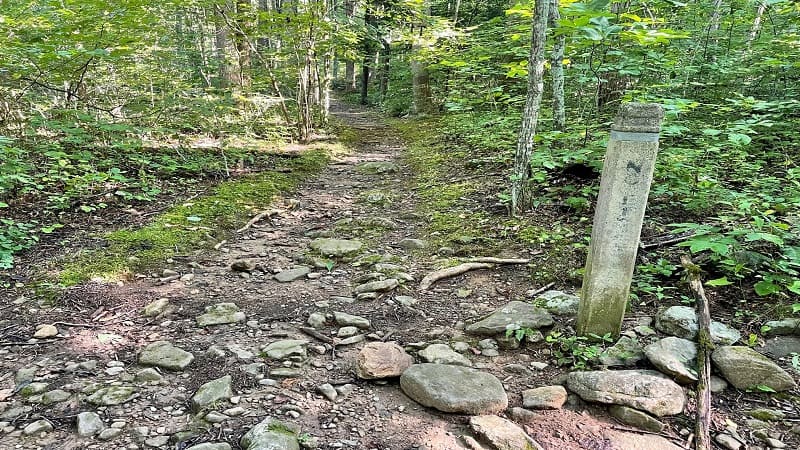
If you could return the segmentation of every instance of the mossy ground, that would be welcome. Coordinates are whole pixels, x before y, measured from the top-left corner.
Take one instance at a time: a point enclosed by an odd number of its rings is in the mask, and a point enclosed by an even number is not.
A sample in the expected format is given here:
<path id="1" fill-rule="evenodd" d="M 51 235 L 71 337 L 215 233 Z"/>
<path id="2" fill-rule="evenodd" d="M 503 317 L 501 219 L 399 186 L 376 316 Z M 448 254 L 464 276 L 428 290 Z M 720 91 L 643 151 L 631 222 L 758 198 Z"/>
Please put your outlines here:
<path id="1" fill-rule="evenodd" d="M 235 228 L 246 222 L 247 218 L 270 205 L 276 195 L 293 190 L 299 183 L 325 166 L 332 153 L 345 151 L 340 144 L 325 144 L 299 153 L 273 155 L 274 169 L 222 183 L 213 188 L 209 194 L 173 206 L 144 227 L 112 231 L 101 237 L 106 244 L 102 249 L 83 251 L 64 262 L 58 276 L 59 283 L 66 286 L 74 285 L 96 277 L 107 279 L 118 279 L 191 250 L 207 248 L 227 238 Z"/>
<path id="2" fill-rule="evenodd" d="M 392 121 L 390 125 L 403 136 L 409 148 L 404 159 L 414 172 L 413 188 L 419 197 L 418 212 L 427 219 L 429 236 L 435 247 L 454 247 L 459 256 L 471 256 L 497 254 L 507 249 L 519 252 L 527 250 L 542 252 L 531 269 L 531 276 L 541 283 L 555 281 L 579 284 L 588 230 L 588 219 L 576 217 L 570 212 L 566 215 L 552 208 L 544 208 L 517 218 L 510 217 L 499 200 L 508 187 L 503 176 L 484 174 L 485 168 L 474 162 L 490 159 L 487 150 L 468 141 L 448 138 L 446 118 L 425 118 L 416 120 Z"/>

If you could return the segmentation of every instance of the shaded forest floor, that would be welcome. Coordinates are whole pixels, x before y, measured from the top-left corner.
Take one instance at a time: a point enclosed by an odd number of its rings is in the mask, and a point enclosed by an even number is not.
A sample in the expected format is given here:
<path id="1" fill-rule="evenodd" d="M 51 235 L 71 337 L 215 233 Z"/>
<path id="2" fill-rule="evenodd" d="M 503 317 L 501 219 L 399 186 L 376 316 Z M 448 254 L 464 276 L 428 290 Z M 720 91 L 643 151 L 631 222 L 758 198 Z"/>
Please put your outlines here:
<path id="1" fill-rule="evenodd" d="M 462 328 L 509 302 L 528 298 L 527 292 L 547 287 L 574 292 L 583 253 L 579 245 L 548 246 L 548 237 L 535 249 L 511 237 L 506 241 L 489 238 L 488 231 L 502 221 L 510 234 L 542 229 L 559 235 L 559 241 L 582 241 L 582 233 L 553 228 L 555 209 L 545 209 L 519 224 L 504 223 L 502 207 L 489 196 L 491 175 L 480 172 L 450 173 L 439 157 L 447 151 L 409 152 L 398 131 L 370 111 L 339 104 L 335 113 L 350 153 L 336 156 L 322 172 L 274 199 L 261 220 L 211 250 L 189 251 L 118 282 L 94 281 L 73 286 L 44 303 L 25 287 L 4 291 L 0 313 L 0 446 L 11 448 L 175 448 L 175 436 L 181 436 L 178 449 L 202 442 L 227 442 L 237 449 L 243 432 L 269 415 L 298 425 L 306 442 L 316 440 L 321 448 L 444 450 L 470 448 L 462 436 L 471 434 L 469 416 L 441 413 L 415 403 L 402 392 L 396 379 L 368 382 L 354 376 L 354 365 L 363 341 L 330 349 L 324 345 L 339 331 L 330 319 L 317 330 L 324 338 L 310 336 L 301 330 L 313 313 L 343 312 L 369 319 L 369 329 L 355 332 L 367 341 L 395 341 L 413 353 L 431 343 L 466 343 L 473 366 L 502 380 L 511 407 L 520 407 L 522 390 L 561 383 L 570 367 L 556 366 L 553 342 L 541 342 L 487 354 Z M 637 433 L 609 418 L 604 409 L 571 396 L 563 409 L 512 416 L 544 449 L 670 449 L 687 442 L 694 423 L 691 414 L 666 418 L 667 429 L 660 433 Z M 792 418 L 798 413 L 793 395 L 773 398 L 730 388 L 715 398 L 714 429 L 724 429 L 726 418 L 743 425 L 743 411 L 765 405 L 786 410 Z M 196 359 L 182 372 L 163 372 L 159 381 L 136 384 L 135 376 L 142 369 L 136 357 L 144 346 L 163 340 L 192 353 Z M 230 374 L 235 398 L 216 409 L 230 413 L 218 423 L 201 423 L 193 417 L 190 399 L 201 384 Z M 437 282 L 430 291 L 418 291 L 418 283 L 428 272 L 452 264 L 456 257 L 532 258 L 531 265 L 497 266 Z M 354 299 L 353 287 L 371 279 L 375 262 L 393 266 L 390 270 L 412 276 L 397 288 L 366 300 Z M 95 409 L 106 423 L 123 431 L 105 442 L 77 436 L 73 426 L 77 413 Z M 319 258 L 308 246 L 319 237 L 361 240 L 365 249 L 352 258 Z M 22 367 L 34 370 L 34 383 L 47 383 L 46 389 L 66 391 L 68 399 L 51 403 L 25 401 L 17 378 Z M 120 405 L 90 406 L 82 394 L 100 386 L 137 385 L 136 398 Z M 247 318 L 233 323 L 202 328 L 195 325 L 208 306 L 234 302 Z M 262 347 L 290 339 L 308 340 L 307 354 L 285 362 L 262 358 Z M 311 271 L 290 282 L 280 282 L 272 276 L 300 265 L 311 267 Z M 55 428 L 50 433 L 25 435 L 21 430 L 38 419 L 47 419 Z M 655 314 L 655 305 L 648 305 L 627 317 L 626 330 Z M 59 335 L 47 339 L 29 340 L 41 324 L 55 324 Z M 161 315 L 143 317 L 142 308 L 161 298 L 169 300 Z M 782 424 L 771 431 L 793 449 L 800 443 Z M 318 392 L 325 383 L 337 388 L 339 398 L 334 403 Z M 573 319 L 560 317 L 554 328 L 569 335 Z M 53 261 L 60 255 L 41 255 L 28 261 L 29 266 Z M 751 443 L 759 442 L 745 426 L 739 433 Z M 414 134 L 409 125 L 396 125 L 408 135 Z M 288 376 L 277 378 L 278 369 L 285 369 Z M 574 224 L 582 231 L 588 224 L 584 221 Z M 464 201 L 474 202 L 462 212 Z"/>

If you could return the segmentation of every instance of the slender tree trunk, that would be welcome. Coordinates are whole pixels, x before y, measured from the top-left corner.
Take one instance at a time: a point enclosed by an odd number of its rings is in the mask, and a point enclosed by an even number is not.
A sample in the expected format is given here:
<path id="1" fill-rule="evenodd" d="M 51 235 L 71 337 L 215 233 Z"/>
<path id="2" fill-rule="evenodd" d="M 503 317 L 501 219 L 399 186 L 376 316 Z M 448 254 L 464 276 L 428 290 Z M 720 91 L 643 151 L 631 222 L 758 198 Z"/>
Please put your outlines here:
<path id="1" fill-rule="evenodd" d="M 360 96 L 360 102 L 363 106 L 368 104 L 368 93 L 371 70 L 373 63 L 374 56 L 372 38 L 369 31 L 377 26 L 374 8 L 374 2 L 368 0 L 365 5 L 365 13 L 364 18 L 367 34 L 364 38 L 363 45 L 363 52 L 364 52 L 362 64 L 361 89 Z"/>
<path id="2" fill-rule="evenodd" d="M 424 32 L 425 26 L 421 23 L 418 33 L 412 44 L 411 70 L 412 74 L 412 85 L 413 97 L 412 112 L 416 115 L 422 115 L 434 112 L 434 106 L 430 84 L 430 74 L 426 63 L 421 57 L 421 51 L 425 43 Z M 430 5 L 426 0 L 425 9 L 428 16 L 430 15 Z"/>
<path id="3" fill-rule="evenodd" d="M 533 141 L 536 131 L 543 91 L 544 55 L 548 16 L 548 7 L 551 0 L 535 0 L 532 34 L 532 40 L 528 66 L 529 70 L 526 102 L 523 114 L 521 129 L 519 133 L 512 178 L 511 195 L 511 211 L 513 215 L 529 206 L 530 198 L 527 186 L 530 174 L 530 162 L 533 149 Z"/>
<path id="4" fill-rule="evenodd" d="M 566 41 L 566 37 L 562 34 L 556 34 L 550 61 L 551 65 L 553 100 L 553 113 L 554 129 L 562 132 L 566 128 L 564 90 L 564 70 L 563 63 Z M 553 0 L 549 6 L 549 21 L 551 29 L 556 30 L 560 19 L 559 6 L 559 0 Z"/>
<path id="5" fill-rule="evenodd" d="M 452 19 L 453 20 L 453 24 L 456 25 L 458 24 L 460 8 L 461 4 L 461 0 L 455 0 L 454 3 Z"/>
<path id="6" fill-rule="evenodd" d="M 356 80 L 355 61 L 348 59 L 345 63 L 345 90 L 349 92 L 355 92 L 356 88 Z M 356 0 L 345 0 L 344 7 L 346 16 L 350 21 L 354 18 L 356 6 Z"/>
<path id="7" fill-rule="evenodd" d="M 762 24 L 763 16 L 767 8 L 767 4 L 765 0 L 759 1 L 758 7 L 756 13 L 747 42 L 747 47 L 750 48 L 752 44 L 756 39 L 761 29 Z"/>
<path id="8" fill-rule="evenodd" d="M 720 12 L 722 8 L 723 0 L 715 0 L 713 7 L 713 10 L 711 18 L 709 22 L 709 28 L 708 28 L 710 32 L 714 32 L 718 30 L 720 25 L 720 20 L 721 14 Z"/>
<path id="9" fill-rule="evenodd" d="M 390 75 L 390 68 L 391 46 L 387 39 L 382 39 L 382 47 L 380 57 L 381 72 L 380 85 L 380 92 L 382 101 L 386 96 L 388 90 Z"/>
<path id="10" fill-rule="evenodd" d="M 237 21 L 236 19 L 237 28 L 234 32 L 237 58 L 238 58 L 238 74 L 239 86 L 244 90 L 248 90 L 251 85 L 251 52 L 247 34 L 253 26 L 252 19 L 252 6 L 248 0 L 239 0 L 236 5 L 237 15 Z"/>

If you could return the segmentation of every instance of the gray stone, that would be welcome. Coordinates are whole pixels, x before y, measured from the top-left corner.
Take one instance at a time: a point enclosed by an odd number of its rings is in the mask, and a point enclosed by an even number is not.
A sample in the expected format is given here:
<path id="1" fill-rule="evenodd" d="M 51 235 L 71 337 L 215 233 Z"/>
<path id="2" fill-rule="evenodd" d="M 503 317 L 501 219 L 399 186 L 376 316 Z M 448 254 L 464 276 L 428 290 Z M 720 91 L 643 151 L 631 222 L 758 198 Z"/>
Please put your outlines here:
<path id="1" fill-rule="evenodd" d="M 340 326 L 354 326 L 362 329 L 366 329 L 370 328 L 371 324 L 369 320 L 363 317 L 352 315 L 342 312 L 334 312 L 334 319 L 336 323 Z"/>
<path id="2" fill-rule="evenodd" d="M 800 335 L 800 318 L 788 318 L 780 320 L 766 322 L 762 328 L 764 330 L 763 334 L 766 336 Z"/>
<path id="3" fill-rule="evenodd" d="M 231 418 L 224 414 L 220 413 L 216 411 L 209 411 L 203 418 L 203 420 L 209 423 L 221 423 Z"/>
<path id="4" fill-rule="evenodd" d="M 94 404 L 102 406 L 113 406 L 125 403 L 136 397 L 136 388 L 129 386 L 111 386 L 109 387 L 101 388 L 88 397 L 87 401 Z"/>
<path id="5" fill-rule="evenodd" d="M 354 289 L 354 293 L 358 295 L 360 294 L 376 292 L 387 292 L 396 289 L 399 285 L 399 281 L 393 277 L 388 279 L 368 282 L 358 286 Z"/>
<path id="6" fill-rule="evenodd" d="M 686 403 L 686 397 L 682 388 L 669 378 L 656 371 L 642 370 L 624 370 L 614 371 L 571 372 L 567 378 L 567 385 L 570 390 L 580 396 L 583 400 L 608 404 L 617 404 L 643 410 L 660 417 L 668 415 L 674 415 L 682 412 Z"/>
<path id="7" fill-rule="evenodd" d="M 102 441 L 109 441 L 115 439 L 123 433 L 123 429 L 113 428 L 106 428 L 98 434 L 97 438 Z"/>
<path id="8" fill-rule="evenodd" d="M 523 407 L 530 409 L 559 409 L 563 406 L 567 399 L 567 393 L 565 387 L 558 385 L 547 386 L 536 388 L 526 390 L 522 392 L 523 400 Z"/>
<path id="9" fill-rule="evenodd" d="M 728 384 L 723 378 L 712 375 L 710 381 L 710 389 L 712 393 L 719 393 L 728 388 Z"/>
<path id="10" fill-rule="evenodd" d="M 41 403 L 45 405 L 49 405 L 66 401 L 71 397 L 70 393 L 60 389 L 56 389 L 43 394 Z"/>
<path id="11" fill-rule="evenodd" d="M 37 326 L 36 331 L 32 337 L 39 339 L 44 339 L 54 337 L 58 335 L 58 329 L 53 325 L 48 324 L 45 324 Z"/>
<path id="12" fill-rule="evenodd" d="M 504 410 L 508 405 L 508 398 L 500 381 L 493 375 L 473 369 L 459 366 L 424 363 L 410 366 L 401 376 L 400 383 L 403 392 L 411 398 L 424 406 L 430 407 L 446 412 L 470 414 L 491 414 Z"/>
<path id="13" fill-rule="evenodd" d="M 91 437 L 103 430 L 105 426 L 100 416 L 94 412 L 80 412 L 76 418 L 76 423 L 78 435 L 82 437 Z"/>
<path id="14" fill-rule="evenodd" d="M 157 341 L 146 346 L 141 352 L 139 356 L 139 363 L 143 365 L 159 367 L 167 370 L 182 371 L 191 364 L 194 359 L 194 355 L 165 341 Z"/>
<path id="15" fill-rule="evenodd" d="M 208 382 L 200 386 L 191 399 L 192 407 L 195 412 L 198 412 L 221 401 L 231 398 L 233 394 L 231 384 L 233 378 L 229 375 L 219 378 Z"/>
<path id="16" fill-rule="evenodd" d="M 169 441 L 169 436 L 163 435 L 159 435 L 145 440 L 145 445 L 149 447 L 159 448 L 166 445 Z"/>
<path id="17" fill-rule="evenodd" d="M 396 163 L 385 161 L 371 161 L 358 164 L 356 168 L 360 173 L 367 174 L 377 175 L 393 173 L 397 173 L 399 169 Z"/>
<path id="18" fill-rule="evenodd" d="M 428 244 L 427 242 L 423 240 L 406 238 L 400 241 L 397 245 L 401 248 L 407 250 L 411 250 L 422 249 L 427 248 Z"/>
<path id="19" fill-rule="evenodd" d="M 19 385 L 26 382 L 30 382 L 34 380 L 37 371 L 40 368 L 36 367 L 27 367 L 18 369 L 15 375 L 15 384 Z"/>
<path id="20" fill-rule="evenodd" d="M 36 435 L 49 432 L 54 429 L 52 424 L 48 421 L 44 419 L 40 419 L 29 424 L 23 430 L 23 434 L 27 436 Z"/>
<path id="21" fill-rule="evenodd" d="M 759 352 L 773 358 L 778 359 L 786 357 L 794 353 L 800 354 L 800 336 L 779 335 L 765 341 L 765 346 L 754 348 Z"/>
<path id="22" fill-rule="evenodd" d="M 299 429 L 295 425 L 283 422 L 273 418 L 267 417 L 242 436 L 240 443 L 244 450 L 300 450 L 300 446 L 298 440 Z"/>
<path id="23" fill-rule="evenodd" d="M 292 282 L 305 277 L 311 272 L 311 268 L 306 266 L 300 266 L 292 269 L 284 270 L 275 275 L 274 279 L 279 282 L 284 283 Z"/>
<path id="24" fill-rule="evenodd" d="M 681 383 L 690 383 L 698 380 L 696 372 L 694 368 L 696 364 L 697 348 L 694 342 L 684 339 L 676 337 L 667 337 L 645 347 L 644 351 L 648 359 L 657 369 L 666 374 L 671 376 Z"/>
<path id="25" fill-rule="evenodd" d="M 626 336 L 622 336 L 613 346 L 602 352 L 599 358 L 599 362 L 603 365 L 608 366 L 633 366 L 644 358 L 644 353 L 641 345 L 637 339 Z"/>
<path id="26" fill-rule="evenodd" d="M 304 340 L 281 340 L 269 344 L 262 349 L 264 353 L 268 358 L 280 360 L 287 359 L 293 356 L 297 356 L 303 358 L 307 358 L 307 351 L 308 341 Z"/>
<path id="27" fill-rule="evenodd" d="M 364 379 L 378 379 L 398 377 L 413 364 L 413 358 L 406 353 L 404 349 L 395 343 L 374 342 L 370 342 L 363 347 L 357 356 L 356 367 L 356 372 L 358 377 Z"/>
<path id="28" fill-rule="evenodd" d="M 624 406 L 616 405 L 609 406 L 609 413 L 614 417 L 622 422 L 622 423 L 640 428 L 644 430 L 656 433 L 660 433 L 663 429 L 665 425 L 660 421 L 644 412 Z"/>
<path id="29" fill-rule="evenodd" d="M 415 305 L 418 301 L 414 297 L 408 296 L 396 296 L 395 299 L 396 302 L 403 306 L 411 307 Z"/>
<path id="30" fill-rule="evenodd" d="M 202 327 L 235 323 L 245 321 L 246 317 L 245 313 L 239 310 L 239 308 L 236 304 L 227 302 L 229 303 L 220 303 L 208 306 L 205 309 L 205 313 L 197 317 L 197 326 Z"/>
<path id="31" fill-rule="evenodd" d="M 326 383 L 317 387 L 317 391 L 328 399 L 332 402 L 335 402 L 338 396 L 338 393 L 334 387 L 330 383 Z"/>
<path id="32" fill-rule="evenodd" d="M 21 395 L 25 397 L 31 396 L 44 393 L 49 385 L 48 383 L 42 382 L 31 382 L 20 390 Z"/>
<path id="33" fill-rule="evenodd" d="M 327 320 L 325 314 L 319 312 L 315 312 L 310 314 L 307 320 L 307 324 L 313 328 L 318 329 L 324 327 Z"/>
<path id="34" fill-rule="evenodd" d="M 550 313 L 558 315 L 577 315 L 580 299 L 577 295 L 571 294 L 556 290 L 550 290 L 537 297 L 535 301 L 543 306 Z"/>
<path id="35" fill-rule="evenodd" d="M 748 347 L 740 346 L 723 346 L 716 349 L 712 354 L 712 360 L 727 381 L 739 389 L 746 389 L 758 386 L 766 386 L 776 391 L 783 391 L 792 389 L 797 385 L 788 373 L 764 356 Z"/>
<path id="36" fill-rule="evenodd" d="M 493 450 L 542 450 L 541 446 L 529 436 L 525 432 L 522 428 L 513 422 L 495 415 L 483 415 L 470 417 L 470 425 L 474 433 L 481 437 Z"/>
<path id="37" fill-rule="evenodd" d="M 143 311 L 143 315 L 146 317 L 155 317 L 160 315 L 164 313 L 169 305 L 169 300 L 166 298 L 160 298 L 146 305 Z"/>
<path id="38" fill-rule="evenodd" d="M 432 344 L 419 352 L 419 356 L 426 362 L 440 364 L 447 364 L 471 367 L 472 363 L 469 359 L 453 350 L 447 344 Z"/>
<path id="39" fill-rule="evenodd" d="M 553 318 L 546 310 L 537 307 L 531 304 L 517 301 L 512 301 L 483 319 L 466 327 L 465 331 L 472 334 L 488 336 L 492 336 L 505 333 L 509 329 L 514 329 L 525 328 L 536 329 L 553 325 Z"/>
<path id="40" fill-rule="evenodd" d="M 354 254 L 360 252 L 363 247 L 363 242 L 356 240 L 346 240 L 327 238 L 319 238 L 314 240 L 310 243 L 310 247 L 317 252 L 325 256 L 338 257 L 342 257 Z"/>
<path id="41" fill-rule="evenodd" d="M 201 444 L 193 445 L 185 450 L 231 450 L 230 444 L 226 443 L 202 443 Z"/>
<path id="42" fill-rule="evenodd" d="M 343 327 L 338 330 L 337 331 L 337 337 L 342 338 L 348 338 L 356 335 L 359 333 L 359 329 L 356 327 L 349 326 L 347 327 Z"/>
<path id="43" fill-rule="evenodd" d="M 722 448 L 730 450 L 739 450 L 747 448 L 743 442 L 729 434 L 725 433 L 719 433 L 715 438 L 715 440 Z"/>
<path id="44" fill-rule="evenodd" d="M 764 421 L 774 421 L 783 420 L 785 417 L 785 413 L 779 410 L 767 408 L 758 408 L 746 412 L 747 415 L 756 419 Z"/>
<path id="45" fill-rule="evenodd" d="M 286 367 L 279 367 L 277 368 L 270 369 L 269 376 L 277 378 L 298 378 L 304 376 L 304 371 L 299 369 Z M 266 381 L 265 379 L 260 381 Z"/>
<path id="46" fill-rule="evenodd" d="M 693 308 L 685 306 L 672 306 L 660 312 L 656 318 L 656 329 L 664 333 L 690 340 L 695 338 L 699 328 L 696 314 Z M 733 344 L 741 339 L 741 333 L 720 322 L 712 321 L 710 325 L 710 329 L 712 340 L 715 343 L 726 345 Z"/>

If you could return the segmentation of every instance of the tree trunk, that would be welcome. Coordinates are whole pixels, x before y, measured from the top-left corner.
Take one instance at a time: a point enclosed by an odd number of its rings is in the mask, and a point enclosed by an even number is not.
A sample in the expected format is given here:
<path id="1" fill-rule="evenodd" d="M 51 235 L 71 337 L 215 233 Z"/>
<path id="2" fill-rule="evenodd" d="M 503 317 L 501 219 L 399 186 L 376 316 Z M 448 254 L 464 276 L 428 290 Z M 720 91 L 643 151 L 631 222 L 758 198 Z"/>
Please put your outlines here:
<path id="1" fill-rule="evenodd" d="M 434 112 L 434 106 L 430 84 L 430 74 L 428 70 L 426 62 L 420 58 L 421 50 L 425 42 L 423 34 L 425 28 L 423 24 L 420 24 L 418 33 L 412 44 L 411 71 L 412 73 L 412 86 L 413 96 L 412 113 L 416 115 L 422 115 Z M 430 15 L 430 5 L 426 2 L 425 8 L 428 15 Z"/>
<path id="2" fill-rule="evenodd" d="M 458 24 L 459 15 L 461 3 L 461 0 L 455 0 L 454 3 L 453 13 L 452 18 L 454 26 Z"/>
<path id="3" fill-rule="evenodd" d="M 237 13 L 236 20 L 237 29 L 234 32 L 237 58 L 238 60 L 238 75 L 239 87 L 246 91 L 251 85 L 251 53 L 247 33 L 254 26 L 251 19 L 252 13 L 252 6 L 248 0 L 238 0 L 236 6 Z"/>
<path id="4" fill-rule="evenodd" d="M 371 70 L 373 63 L 374 54 L 372 37 L 369 35 L 371 30 L 375 28 L 377 24 L 377 18 L 375 14 L 373 2 L 367 1 L 365 5 L 364 21 L 366 30 L 363 42 L 363 52 L 361 84 L 360 101 L 362 105 L 368 105 L 368 92 Z"/>
<path id="5" fill-rule="evenodd" d="M 554 129 L 560 131 L 564 131 L 566 127 L 565 121 L 564 80 L 564 72 L 563 63 L 566 40 L 566 37 L 562 34 L 556 34 L 550 61 L 551 65 L 553 100 L 553 113 Z M 560 19 L 559 6 L 559 0 L 552 0 L 549 9 L 549 21 L 551 29 L 556 30 Z"/>
<path id="6" fill-rule="evenodd" d="M 382 41 L 382 47 L 380 57 L 381 72 L 380 85 L 380 92 L 382 101 L 387 95 L 390 75 L 390 67 L 391 47 L 389 42 L 384 38 Z"/>
<path id="7" fill-rule="evenodd" d="M 759 2 L 755 17 L 751 29 L 747 42 L 748 49 L 756 39 L 761 29 L 762 22 L 763 16 L 767 8 L 767 4 L 765 0 Z"/>
<path id="8" fill-rule="evenodd" d="M 356 79 L 355 62 L 348 59 L 345 63 L 345 90 L 348 92 L 356 92 Z M 344 4 L 345 14 L 349 21 L 354 18 L 356 6 L 356 0 L 345 0 Z"/>
<path id="9" fill-rule="evenodd" d="M 531 49 L 530 49 L 528 68 L 529 68 L 527 93 L 521 128 L 518 139 L 512 178 L 511 197 L 511 211 L 513 215 L 529 206 L 530 198 L 527 186 L 530 174 L 530 162 L 533 149 L 533 141 L 536 131 L 543 91 L 544 55 L 548 16 L 548 7 L 551 0 L 535 0 Z"/>

